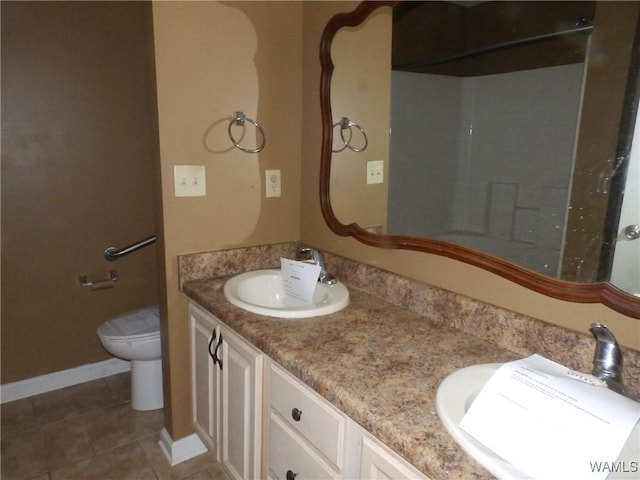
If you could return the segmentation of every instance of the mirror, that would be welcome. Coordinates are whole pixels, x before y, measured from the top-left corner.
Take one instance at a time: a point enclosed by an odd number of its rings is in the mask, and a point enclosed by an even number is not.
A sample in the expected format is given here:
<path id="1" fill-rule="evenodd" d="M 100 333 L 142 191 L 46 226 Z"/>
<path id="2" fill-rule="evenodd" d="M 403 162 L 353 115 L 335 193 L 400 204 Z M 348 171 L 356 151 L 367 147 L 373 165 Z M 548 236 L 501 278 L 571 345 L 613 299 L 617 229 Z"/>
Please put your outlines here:
<path id="1" fill-rule="evenodd" d="M 639 182 L 637 178 L 627 178 L 638 99 L 638 22 L 640 2 L 627 2 L 413 1 L 409 2 L 363 2 L 353 11 L 336 15 L 327 24 L 321 42 L 321 99 L 323 139 L 320 179 L 321 207 L 326 222 L 337 235 L 351 236 L 368 245 L 386 248 L 401 248 L 442 255 L 486 269 L 540 293 L 564 300 L 585 303 L 602 303 L 623 314 L 640 319 L 640 277 L 636 272 L 626 285 L 611 282 L 616 242 L 625 241 L 619 222 L 626 181 Z"/>

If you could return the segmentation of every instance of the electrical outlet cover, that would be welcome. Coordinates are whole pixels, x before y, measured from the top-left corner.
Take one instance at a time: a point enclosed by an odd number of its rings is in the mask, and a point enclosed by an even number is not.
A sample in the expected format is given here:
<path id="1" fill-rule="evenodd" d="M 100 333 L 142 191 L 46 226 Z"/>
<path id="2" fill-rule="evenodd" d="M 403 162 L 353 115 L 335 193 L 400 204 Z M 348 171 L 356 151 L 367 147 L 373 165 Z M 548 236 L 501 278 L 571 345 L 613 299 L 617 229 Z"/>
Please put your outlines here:
<path id="1" fill-rule="evenodd" d="M 265 179 L 266 197 L 281 197 L 281 175 L 279 169 L 275 170 L 265 170 Z"/>

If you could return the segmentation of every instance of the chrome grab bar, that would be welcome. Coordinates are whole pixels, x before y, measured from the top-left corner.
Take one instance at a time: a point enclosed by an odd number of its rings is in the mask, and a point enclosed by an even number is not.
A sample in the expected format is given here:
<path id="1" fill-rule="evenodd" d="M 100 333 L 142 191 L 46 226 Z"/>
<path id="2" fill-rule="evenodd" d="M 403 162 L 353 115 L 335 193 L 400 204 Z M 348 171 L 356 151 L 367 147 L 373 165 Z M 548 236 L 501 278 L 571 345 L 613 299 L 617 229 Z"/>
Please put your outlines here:
<path id="1" fill-rule="evenodd" d="M 151 244 L 156 241 L 156 236 L 151 236 L 142 240 L 127 247 L 120 249 L 116 247 L 112 246 L 107 247 L 104 252 L 104 258 L 109 261 L 114 261 L 121 257 L 129 254 L 135 251 Z"/>

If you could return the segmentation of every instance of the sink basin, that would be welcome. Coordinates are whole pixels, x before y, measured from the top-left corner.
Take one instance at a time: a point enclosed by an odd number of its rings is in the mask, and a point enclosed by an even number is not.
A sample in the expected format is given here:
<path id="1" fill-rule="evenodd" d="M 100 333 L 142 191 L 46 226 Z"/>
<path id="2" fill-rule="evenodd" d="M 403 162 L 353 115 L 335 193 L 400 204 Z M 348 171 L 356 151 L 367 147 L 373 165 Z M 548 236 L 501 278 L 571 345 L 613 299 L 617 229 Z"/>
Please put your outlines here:
<path id="1" fill-rule="evenodd" d="M 234 305 L 245 310 L 262 315 L 284 318 L 307 318 L 335 313 L 348 305 L 349 301 L 349 294 L 347 288 L 341 282 L 331 285 L 318 283 L 315 289 L 312 303 L 309 305 L 292 307 L 285 305 L 285 298 L 281 275 L 281 271 L 277 269 L 267 269 L 248 272 L 234 276 L 225 283 L 224 288 L 225 298 Z"/>
<path id="2" fill-rule="evenodd" d="M 501 479 L 522 479 L 531 478 L 494 453 L 458 427 L 459 424 L 476 397 L 501 364 L 485 364 L 472 366 L 458 370 L 447 377 L 442 381 L 438 389 L 436 399 L 437 413 L 446 430 L 466 452 L 491 473 Z M 628 466 L 637 465 L 638 453 L 640 449 L 640 423 L 636 425 L 618 459 L 623 464 Z M 612 472 L 607 478 L 616 479 L 637 478 L 638 471 Z"/>

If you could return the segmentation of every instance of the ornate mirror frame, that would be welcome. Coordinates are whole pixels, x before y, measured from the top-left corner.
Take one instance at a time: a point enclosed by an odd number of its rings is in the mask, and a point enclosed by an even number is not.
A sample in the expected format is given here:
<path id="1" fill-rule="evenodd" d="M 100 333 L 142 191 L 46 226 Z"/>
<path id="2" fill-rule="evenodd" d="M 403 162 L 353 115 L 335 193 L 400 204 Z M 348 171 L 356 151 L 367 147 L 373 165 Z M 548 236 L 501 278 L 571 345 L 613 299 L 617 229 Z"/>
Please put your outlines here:
<path id="1" fill-rule="evenodd" d="M 331 57 L 332 40 L 339 29 L 343 27 L 354 27 L 362 23 L 374 9 L 385 6 L 395 6 L 400 1 L 364 1 L 352 12 L 336 14 L 327 24 L 321 38 L 320 57 L 322 70 L 320 92 L 322 123 L 322 142 L 320 176 L 320 200 L 323 217 L 332 231 L 339 236 L 350 236 L 367 245 L 381 248 L 404 249 L 448 257 L 484 269 L 537 292 L 557 299 L 580 303 L 601 303 L 618 312 L 640 320 L 640 299 L 617 288 L 609 282 L 582 284 L 558 279 L 534 272 L 502 259 L 470 248 L 424 237 L 374 234 L 360 227 L 357 223 L 343 224 L 336 218 L 330 202 L 330 183 L 333 131 L 333 120 L 331 106 L 331 80 L 334 67 Z"/>

